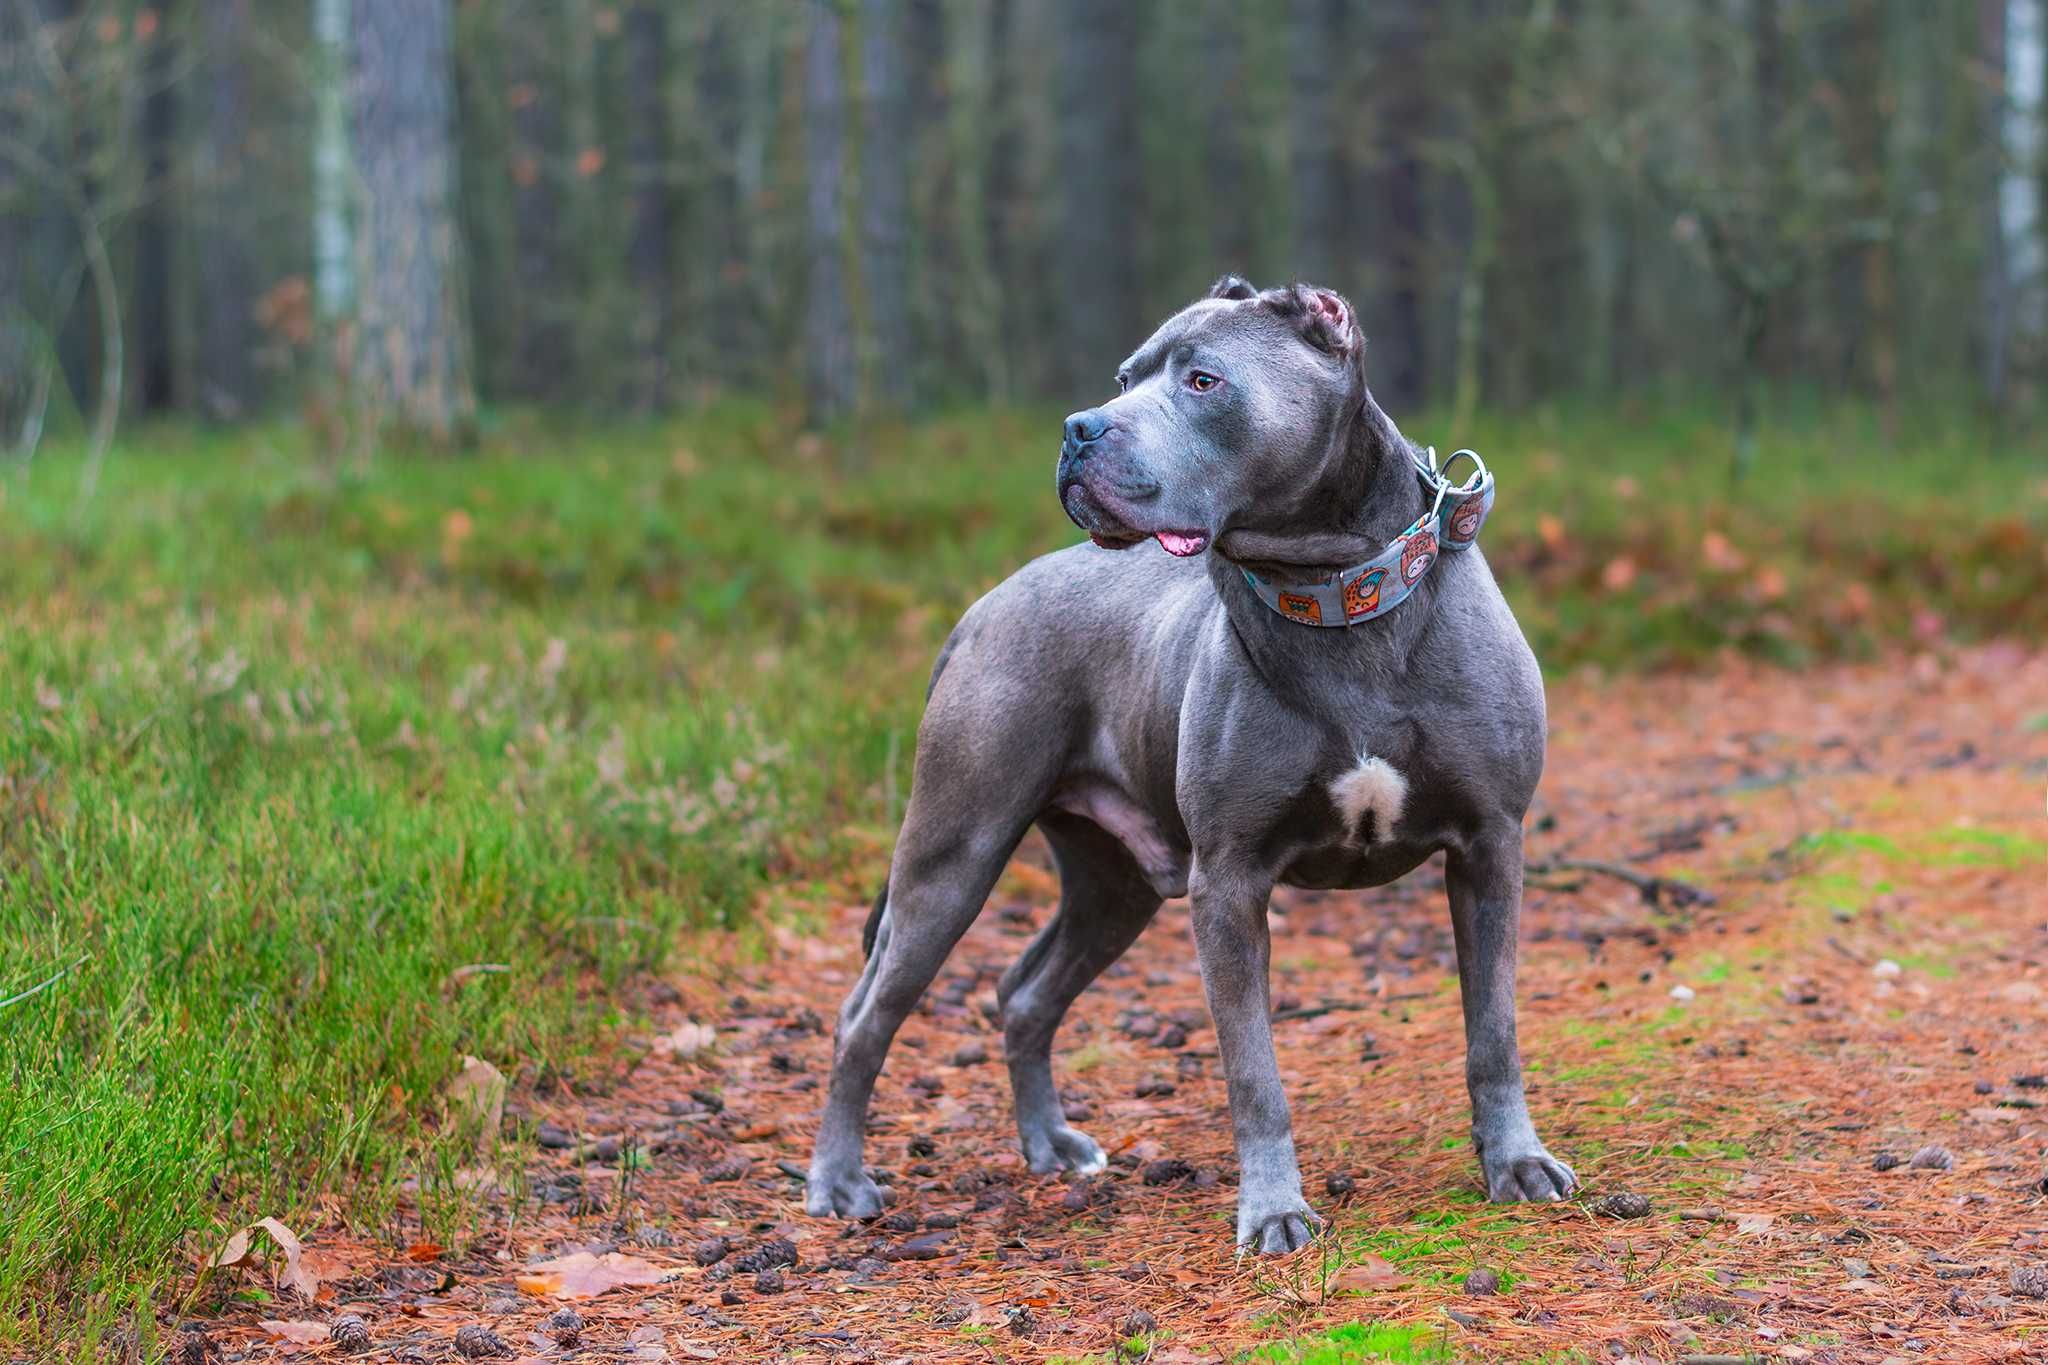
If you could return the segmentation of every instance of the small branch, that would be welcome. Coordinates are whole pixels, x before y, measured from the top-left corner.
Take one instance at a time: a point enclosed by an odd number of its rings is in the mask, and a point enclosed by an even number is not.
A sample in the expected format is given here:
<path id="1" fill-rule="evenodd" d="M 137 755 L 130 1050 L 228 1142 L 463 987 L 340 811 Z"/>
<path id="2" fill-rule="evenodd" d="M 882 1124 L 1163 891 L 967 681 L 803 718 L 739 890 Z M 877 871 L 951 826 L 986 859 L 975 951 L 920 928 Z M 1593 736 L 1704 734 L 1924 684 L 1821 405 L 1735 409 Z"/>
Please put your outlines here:
<path id="1" fill-rule="evenodd" d="M 1715 897 L 1705 889 L 1683 881 L 1640 872 L 1612 863 L 1585 859 L 1554 858 L 1527 864 L 1528 874 L 1541 876 L 1563 871 L 1573 871 L 1606 876 L 1623 881 L 1636 888 L 1646 904 L 1653 906 L 1668 905 L 1673 908 L 1715 904 Z"/>

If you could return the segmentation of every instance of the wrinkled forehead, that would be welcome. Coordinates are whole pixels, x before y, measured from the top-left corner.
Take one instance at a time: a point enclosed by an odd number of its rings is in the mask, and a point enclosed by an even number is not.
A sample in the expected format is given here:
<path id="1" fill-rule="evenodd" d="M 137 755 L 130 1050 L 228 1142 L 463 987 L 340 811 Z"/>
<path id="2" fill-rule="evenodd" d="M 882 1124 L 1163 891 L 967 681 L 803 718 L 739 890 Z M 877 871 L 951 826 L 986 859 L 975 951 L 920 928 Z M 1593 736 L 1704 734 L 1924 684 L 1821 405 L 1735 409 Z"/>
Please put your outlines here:
<path id="1" fill-rule="evenodd" d="M 1270 353 L 1277 347 L 1300 343 L 1294 332 L 1255 300 L 1204 299 L 1172 316 L 1125 360 L 1121 368 L 1133 376 L 1145 375 L 1166 366 L 1192 362 L 1202 355 L 1220 361 L 1257 353 Z"/>

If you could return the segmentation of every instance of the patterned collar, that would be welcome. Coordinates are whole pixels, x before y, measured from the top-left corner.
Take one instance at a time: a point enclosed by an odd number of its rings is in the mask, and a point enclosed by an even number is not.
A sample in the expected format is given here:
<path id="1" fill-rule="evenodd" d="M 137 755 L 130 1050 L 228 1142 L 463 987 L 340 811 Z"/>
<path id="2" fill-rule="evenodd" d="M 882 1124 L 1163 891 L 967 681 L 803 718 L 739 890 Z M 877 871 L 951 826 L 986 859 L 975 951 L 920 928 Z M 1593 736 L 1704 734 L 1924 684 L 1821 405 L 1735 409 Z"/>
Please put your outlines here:
<path id="1" fill-rule="evenodd" d="M 1439 467 L 1434 446 L 1412 456 L 1430 506 L 1375 558 L 1314 583 L 1277 586 L 1244 569 L 1244 577 L 1262 602 L 1288 620 L 1311 626 L 1346 627 L 1386 615 L 1408 597 L 1443 551 L 1462 551 L 1474 543 L 1495 499 L 1494 479 L 1476 452 L 1460 449 Z M 1462 484 L 1453 485 L 1446 471 L 1461 458 L 1470 460 L 1474 470 Z"/>

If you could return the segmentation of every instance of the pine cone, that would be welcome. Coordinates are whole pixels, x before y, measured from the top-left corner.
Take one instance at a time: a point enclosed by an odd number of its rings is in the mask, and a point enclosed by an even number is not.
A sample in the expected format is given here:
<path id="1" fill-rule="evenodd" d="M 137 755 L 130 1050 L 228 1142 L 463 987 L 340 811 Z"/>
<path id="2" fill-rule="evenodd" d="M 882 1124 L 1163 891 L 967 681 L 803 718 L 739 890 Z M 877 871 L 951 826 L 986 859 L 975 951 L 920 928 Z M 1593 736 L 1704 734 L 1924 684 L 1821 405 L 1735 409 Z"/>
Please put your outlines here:
<path id="1" fill-rule="evenodd" d="M 1631 1192 L 1616 1192 L 1595 1200 L 1590 1207 L 1592 1213 L 1598 1216 L 1620 1219 L 1640 1219 L 1648 1216 L 1652 1210 L 1651 1202 L 1643 1195 Z"/>
<path id="2" fill-rule="evenodd" d="M 2036 1266 L 2016 1266 L 2009 1273 L 2009 1286 L 2015 1295 L 2039 1299 L 2048 1297 L 2048 1267 Z"/>
<path id="3" fill-rule="evenodd" d="M 798 1252 L 793 1242 L 782 1238 L 774 1238 L 765 1242 L 758 1248 L 736 1259 L 733 1263 L 734 1270 L 739 1273 L 757 1273 L 763 1270 L 785 1266 L 794 1266 L 798 1259 Z"/>
<path id="4" fill-rule="evenodd" d="M 585 1322 L 574 1309 L 566 1307 L 558 1310 L 545 1319 L 541 1325 L 541 1330 L 551 1336 L 563 1347 L 572 1347 L 577 1344 Z"/>
<path id="5" fill-rule="evenodd" d="M 1888 1171 L 1896 1168 L 1903 1164 L 1901 1158 L 1890 1152 L 1880 1152 L 1873 1158 L 1872 1166 L 1875 1171 L 1882 1172 Z"/>
<path id="6" fill-rule="evenodd" d="M 178 1332 L 169 1357 L 175 1365 L 208 1365 L 218 1354 L 218 1346 L 200 1325 L 188 1323 Z"/>
<path id="7" fill-rule="evenodd" d="M 364 1320 L 356 1314 L 346 1314 L 334 1320 L 330 1329 L 331 1340 L 344 1351 L 355 1352 L 366 1349 L 371 1343 L 371 1334 Z"/>
<path id="8" fill-rule="evenodd" d="M 1945 1171 L 1953 1170 L 1954 1157 L 1947 1148 L 1938 1144 L 1929 1144 L 1916 1151 L 1907 1164 L 1910 1169 L 1923 1169 Z"/>
<path id="9" fill-rule="evenodd" d="M 472 1359 L 509 1356 L 513 1353 L 507 1343 L 488 1328 L 479 1324 L 472 1324 L 459 1329 L 454 1339 L 454 1348 L 458 1355 Z"/>

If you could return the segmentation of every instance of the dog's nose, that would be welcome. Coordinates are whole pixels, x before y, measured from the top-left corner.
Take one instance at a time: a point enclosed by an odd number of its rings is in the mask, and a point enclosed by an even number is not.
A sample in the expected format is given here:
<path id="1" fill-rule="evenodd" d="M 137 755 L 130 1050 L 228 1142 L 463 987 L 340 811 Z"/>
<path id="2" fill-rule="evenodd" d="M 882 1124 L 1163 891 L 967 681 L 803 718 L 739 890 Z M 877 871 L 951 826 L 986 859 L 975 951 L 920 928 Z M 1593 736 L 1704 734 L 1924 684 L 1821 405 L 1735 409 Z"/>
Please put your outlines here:
<path id="1" fill-rule="evenodd" d="M 1112 427 L 1112 420 L 1099 409 L 1089 409 L 1069 415 L 1064 424 L 1065 438 L 1070 447 L 1077 449 L 1099 440 Z"/>

